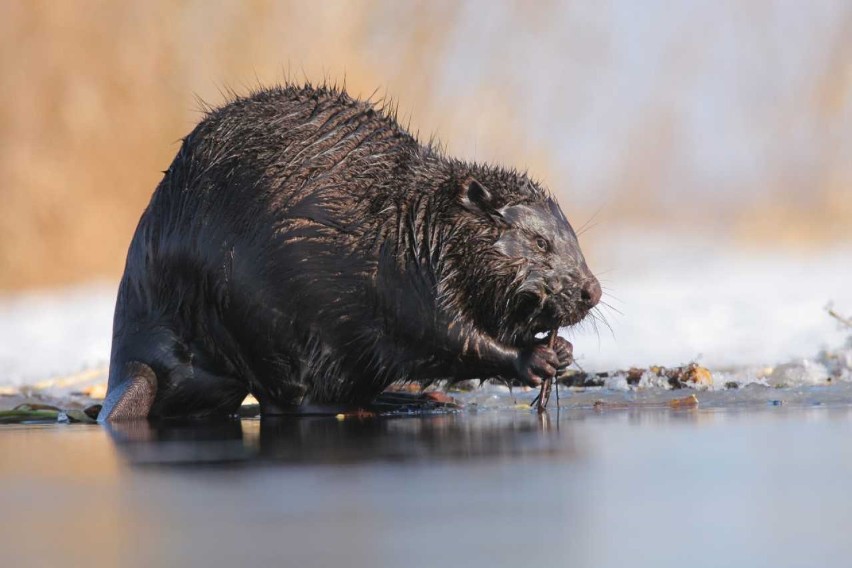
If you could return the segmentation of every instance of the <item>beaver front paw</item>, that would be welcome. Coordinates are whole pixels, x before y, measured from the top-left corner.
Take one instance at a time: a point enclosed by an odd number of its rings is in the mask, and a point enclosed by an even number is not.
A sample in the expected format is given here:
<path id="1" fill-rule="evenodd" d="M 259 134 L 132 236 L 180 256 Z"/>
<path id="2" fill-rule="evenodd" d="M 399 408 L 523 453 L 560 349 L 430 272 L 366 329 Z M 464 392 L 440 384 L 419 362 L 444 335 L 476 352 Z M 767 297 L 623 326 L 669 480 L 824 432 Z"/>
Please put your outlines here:
<path id="1" fill-rule="evenodd" d="M 562 371 L 572 364 L 574 360 L 573 355 L 573 344 L 561 337 L 556 337 L 554 341 L 554 345 L 553 349 L 556 353 L 558 360 L 557 371 Z"/>
<path id="2" fill-rule="evenodd" d="M 525 384 L 534 387 L 539 386 L 543 380 L 553 378 L 560 363 L 560 359 L 555 349 L 551 349 L 546 345 L 536 345 L 522 351 L 515 364 L 518 378 Z"/>

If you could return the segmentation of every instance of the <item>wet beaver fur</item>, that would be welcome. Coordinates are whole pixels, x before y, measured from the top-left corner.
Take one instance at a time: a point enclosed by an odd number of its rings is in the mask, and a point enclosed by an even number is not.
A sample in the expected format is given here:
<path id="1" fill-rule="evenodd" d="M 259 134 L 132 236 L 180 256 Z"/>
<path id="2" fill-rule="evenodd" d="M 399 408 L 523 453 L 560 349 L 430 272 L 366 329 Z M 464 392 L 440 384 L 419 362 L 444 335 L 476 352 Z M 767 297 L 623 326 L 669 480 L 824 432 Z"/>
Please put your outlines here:
<path id="1" fill-rule="evenodd" d="M 311 406 L 333 410 L 368 406 L 391 382 L 501 378 L 536 385 L 571 362 L 571 344 L 560 338 L 553 350 L 535 334 L 579 322 L 600 299 L 600 287 L 585 262 L 573 230 L 555 201 L 539 183 L 516 171 L 453 159 L 431 144 L 425 146 L 398 124 L 393 114 L 335 88 L 288 85 L 259 91 L 210 112 L 184 140 L 141 218 L 130 246 L 116 305 L 107 398 L 99 418 L 107 421 L 131 418 L 234 414 L 249 392 L 259 400 L 262 414 L 290 413 Z"/>

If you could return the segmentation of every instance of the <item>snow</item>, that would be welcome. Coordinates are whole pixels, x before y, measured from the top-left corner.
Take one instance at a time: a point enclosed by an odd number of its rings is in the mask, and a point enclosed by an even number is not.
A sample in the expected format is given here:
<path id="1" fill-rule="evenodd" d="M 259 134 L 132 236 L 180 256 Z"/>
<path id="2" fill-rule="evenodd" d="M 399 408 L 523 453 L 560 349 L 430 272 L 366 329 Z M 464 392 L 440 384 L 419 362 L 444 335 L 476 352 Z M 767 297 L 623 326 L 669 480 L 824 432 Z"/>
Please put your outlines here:
<path id="1" fill-rule="evenodd" d="M 768 386 L 779 387 L 784 387 L 798 385 L 816 385 L 827 384 L 830 380 L 830 376 L 827 369 L 823 364 L 803 358 L 803 359 L 782 364 L 776 367 L 766 379 Z"/>
<path id="2" fill-rule="evenodd" d="M 616 267 L 600 276 L 605 289 L 603 300 L 621 313 L 605 307 L 601 308 L 613 331 L 598 323 L 598 333 L 586 323 L 578 331 L 566 330 L 562 333 L 573 342 L 578 360 L 587 371 L 652 365 L 677 366 L 694 360 L 713 368 L 784 363 L 796 358 L 815 357 L 822 349 L 842 346 L 849 332 L 826 313 L 826 305 L 832 302 L 840 313 L 852 313 L 852 243 L 806 252 L 752 251 L 730 243 L 666 236 L 636 238 L 625 235 L 609 239 L 593 255 L 604 266 L 591 268 Z"/>
<path id="3" fill-rule="evenodd" d="M 112 283 L 95 283 L 49 291 L 26 292 L 0 298 L 0 385 L 29 384 L 54 376 L 72 374 L 80 371 L 100 368 L 108 366 L 113 308 L 117 285 Z"/>
<path id="4" fill-rule="evenodd" d="M 605 291 L 604 300 L 622 313 L 602 307 L 612 331 L 599 324 L 597 334 L 589 323 L 576 330 L 564 330 L 564 335 L 574 343 L 578 361 L 586 371 L 601 371 L 651 365 L 678 366 L 697 359 L 703 366 L 727 372 L 716 376 L 717 389 L 729 378 L 741 384 L 757 381 L 754 369 L 781 364 L 766 380 L 770 384 L 820 384 L 830 375 L 852 381 L 852 343 L 846 343 L 849 332 L 826 313 L 825 305 L 833 301 L 837 312 L 852 314 L 852 244 L 801 253 L 747 250 L 735 245 L 692 238 L 624 234 L 599 238 L 590 260 L 593 270 L 601 270 Z M 113 308 L 117 283 L 103 282 L 55 290 L 9 294 L 0 298 L 0 386 L 31 385 L 48 378 L 87 371 L 101 381 L 108 362 Z"/>

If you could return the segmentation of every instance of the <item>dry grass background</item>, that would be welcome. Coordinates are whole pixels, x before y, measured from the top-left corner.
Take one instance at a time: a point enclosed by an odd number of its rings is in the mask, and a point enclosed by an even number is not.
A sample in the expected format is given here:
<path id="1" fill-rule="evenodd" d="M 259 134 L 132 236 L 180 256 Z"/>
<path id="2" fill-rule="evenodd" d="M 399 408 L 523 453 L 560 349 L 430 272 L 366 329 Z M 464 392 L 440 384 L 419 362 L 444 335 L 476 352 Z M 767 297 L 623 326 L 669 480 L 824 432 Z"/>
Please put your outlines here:
<path id="1" fill-rule="evenodd" d="M 217 105 L 228 88 L 241 92 L 286 78 L 344 80 L 353 94 L 389 93 L 399 102 L 400 114 L 426 135 L 437 134 L 454 154 L 527 167 L 556 191 L 570 217 L 580 224 L 600 208 L 604 227 L 630 226 L 713 232 L 779 247 L 850 239 L 852 231 L 852 4 L 841 2 L 787 3 L 687 2 L 672 10 L 664 2 L 597 4 L 546 2 L 400 2 L 393 0 L 271 2 L 263 0 L 223 2 L 150 0 L 140 2 L 1 0 L 0 11 L 0 290 L 52 285 L 120 275 L 129 238 L 149 196 L 178 147 L 178 141 L 201 118 L 196 96 Z"/>

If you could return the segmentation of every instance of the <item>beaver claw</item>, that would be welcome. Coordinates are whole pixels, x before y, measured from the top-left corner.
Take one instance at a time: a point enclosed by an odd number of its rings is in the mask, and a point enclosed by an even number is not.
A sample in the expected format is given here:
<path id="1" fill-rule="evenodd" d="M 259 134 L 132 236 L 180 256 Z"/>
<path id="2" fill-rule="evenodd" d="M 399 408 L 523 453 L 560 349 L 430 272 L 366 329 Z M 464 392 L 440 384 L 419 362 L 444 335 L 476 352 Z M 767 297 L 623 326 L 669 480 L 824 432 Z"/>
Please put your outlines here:
<path id="1" fill-rule="evenodd" d="M 524 383 L 533 387 L 539 386 L 544 379 L 552 379 L 555 375 L 560 363 L 560 359 L 555 349 L 551 349 L 546 345 L 536 345 L 522 351 L 516 362 L 516 371 L 519 379 Z"/>
<path id="2" fill-rule="evenodd" d="M 556 337 L 553 349 L 556 353 L 558 360 L 557 371 L 562 371 L 573 363 L 574 360 L 573 355 L 573 344 L 561 337 Z"/>

